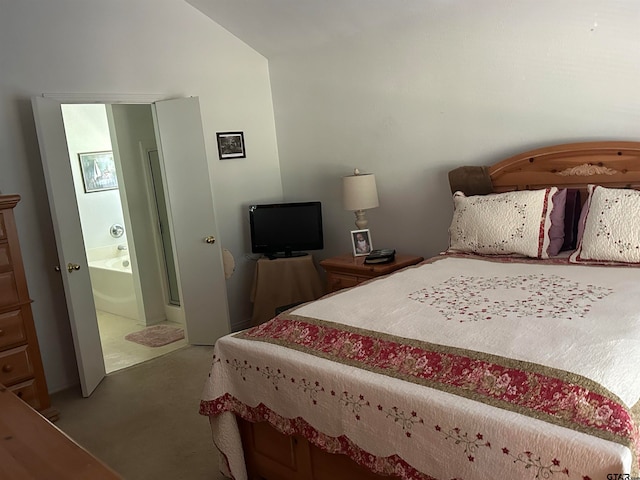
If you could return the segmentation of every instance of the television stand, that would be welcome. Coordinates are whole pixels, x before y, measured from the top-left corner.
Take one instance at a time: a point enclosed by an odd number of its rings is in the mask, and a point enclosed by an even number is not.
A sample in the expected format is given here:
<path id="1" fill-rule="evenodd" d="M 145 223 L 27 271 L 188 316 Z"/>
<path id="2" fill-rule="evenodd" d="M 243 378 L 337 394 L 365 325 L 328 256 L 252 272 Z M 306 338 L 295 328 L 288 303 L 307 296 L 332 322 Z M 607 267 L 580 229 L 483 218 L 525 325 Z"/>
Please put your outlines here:
<path id="1" fill-rule="evenodd" d="M 266 254 L 265 256 L 271 260 L 275 259 L 284 258 L 299 257 L 306 256 L 309 254 L 306 252 L 298 251 L 294 252 L 288 251 L 290 252 L 282 252 Z"/>
<path id="2" fill-rule="evenodd" d="M 311 254 L 296 256 L 269 259 L 265 256 L 257 260 L 255 270 L 254 279 L 250 296 L 253 307 L 251 325 L 255 326 L 271 319 L 276 315 L 275 311 L 279 307 L 296 303 L 315 300 L 324 294 L 324 286 Z"/>

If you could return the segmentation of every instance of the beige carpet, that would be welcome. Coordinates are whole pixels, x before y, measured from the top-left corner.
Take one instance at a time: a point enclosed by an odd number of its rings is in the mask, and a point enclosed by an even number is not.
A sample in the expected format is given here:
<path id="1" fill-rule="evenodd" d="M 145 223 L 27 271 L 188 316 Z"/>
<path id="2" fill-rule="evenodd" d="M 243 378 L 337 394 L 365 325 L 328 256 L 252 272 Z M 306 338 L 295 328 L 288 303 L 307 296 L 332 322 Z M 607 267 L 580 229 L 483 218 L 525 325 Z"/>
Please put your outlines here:
<path id="1" fill-rule="evenodd" d="M 108 375 L 89 398 L 82 398 L 79 389 L 69 390 L 52 395 L 52 405 L 60 410 L 60 419 L 55 423 L 58 427 L 82 446 L 128 480 L 218 480 L 224 478 L 218 470 L 207 418 L 198 414 L 199 398 L 210 367 L 213 347 L 189 346 L 158 358 Z"/>

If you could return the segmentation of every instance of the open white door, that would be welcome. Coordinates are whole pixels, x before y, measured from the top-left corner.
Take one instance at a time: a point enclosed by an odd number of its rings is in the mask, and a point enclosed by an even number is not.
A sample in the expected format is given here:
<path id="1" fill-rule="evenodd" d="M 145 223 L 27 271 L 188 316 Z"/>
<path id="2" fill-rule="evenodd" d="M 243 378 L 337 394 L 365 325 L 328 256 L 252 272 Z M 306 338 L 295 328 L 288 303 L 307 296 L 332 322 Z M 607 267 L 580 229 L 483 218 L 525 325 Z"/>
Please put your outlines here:
<path id="1" fill-rule="evenodd" d="M 180 287 L 181 306 L 184 310 L 188 343 L 212 345 L 216 339 L 230 331 L 227 299 L 220 244 L 212 240 L 216 235 L 212 196 L 198 98 L 160 101 L 153 105 L 154 120 L 167 192 L 174 253 Z M 77 205 L 60 101 L 43 97 L 33 97 L 32 103 L 61 271 L 83 395 L 88 397 L 106 375 L 79 214 Z"/>
<path id="2" fill-rule="evenodd" d="M 106 375 L 91 284 L 74 186 L 60 102 L 52 99 L 41 97 L 34 97 L 32 103 L 37 133 L 55 236 L 62 277 L 78 366 L 83 396 L 89 396 Z"/>
<path id="3" fill-rule="evenodd" d="M 184 314 L 188 343 L 200 345 L 212 345 L 217 339 L 230 331 L 227 297 L 220 242 L 216 241 L 217 236 L 210 179 L 198 97 L 154 102 L 154 118 L 164 183 L 167 189 L 168 207 L 180 292 L 180 299 Z"/>

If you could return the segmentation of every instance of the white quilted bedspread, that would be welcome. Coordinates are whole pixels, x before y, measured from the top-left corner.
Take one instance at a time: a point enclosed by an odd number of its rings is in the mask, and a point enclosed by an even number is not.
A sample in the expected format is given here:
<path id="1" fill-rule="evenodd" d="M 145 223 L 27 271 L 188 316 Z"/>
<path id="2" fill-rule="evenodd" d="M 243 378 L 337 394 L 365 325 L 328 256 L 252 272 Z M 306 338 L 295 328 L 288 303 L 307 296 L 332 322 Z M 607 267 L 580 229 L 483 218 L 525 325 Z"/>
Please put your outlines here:
<path id="1" fill-rule="evenodd" d="M 210 416 L 215 442 L 236 479 L 247 478 L 233 412 L 252 420 L 267 420 L 283 432 L 302 434 L 325 450 L 345 453 L 371 469 L 408 478 L 479 480 L 501 478 L 601 479 L 612 473 L 630 473 L 637 468 L 638 432 L 631 410 L 639 408 L 640 390 L 640 269 L 507 261 L 499 262 L 473 258 L 445 257 L 309 303 L 252 330 L 218 340 L 211 372 L 202 396 L 201 413 Z"/>

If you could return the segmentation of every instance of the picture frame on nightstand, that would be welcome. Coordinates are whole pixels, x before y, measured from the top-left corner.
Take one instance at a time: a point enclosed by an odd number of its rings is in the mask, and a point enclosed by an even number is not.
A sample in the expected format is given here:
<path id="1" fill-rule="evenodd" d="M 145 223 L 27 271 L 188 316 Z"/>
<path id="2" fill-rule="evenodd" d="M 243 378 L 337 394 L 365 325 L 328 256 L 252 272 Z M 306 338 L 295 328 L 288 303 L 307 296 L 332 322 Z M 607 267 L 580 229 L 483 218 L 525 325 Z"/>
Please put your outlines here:
<path id="1" fill-rule="evenodd" d="M 372 244 L 370 231 L 367 229 L 360 230 L 355 230 L 351 231 L 351 237 L 353 253 L 354 256 L 365 256 L 369 254 L 373 248 Z"/>

